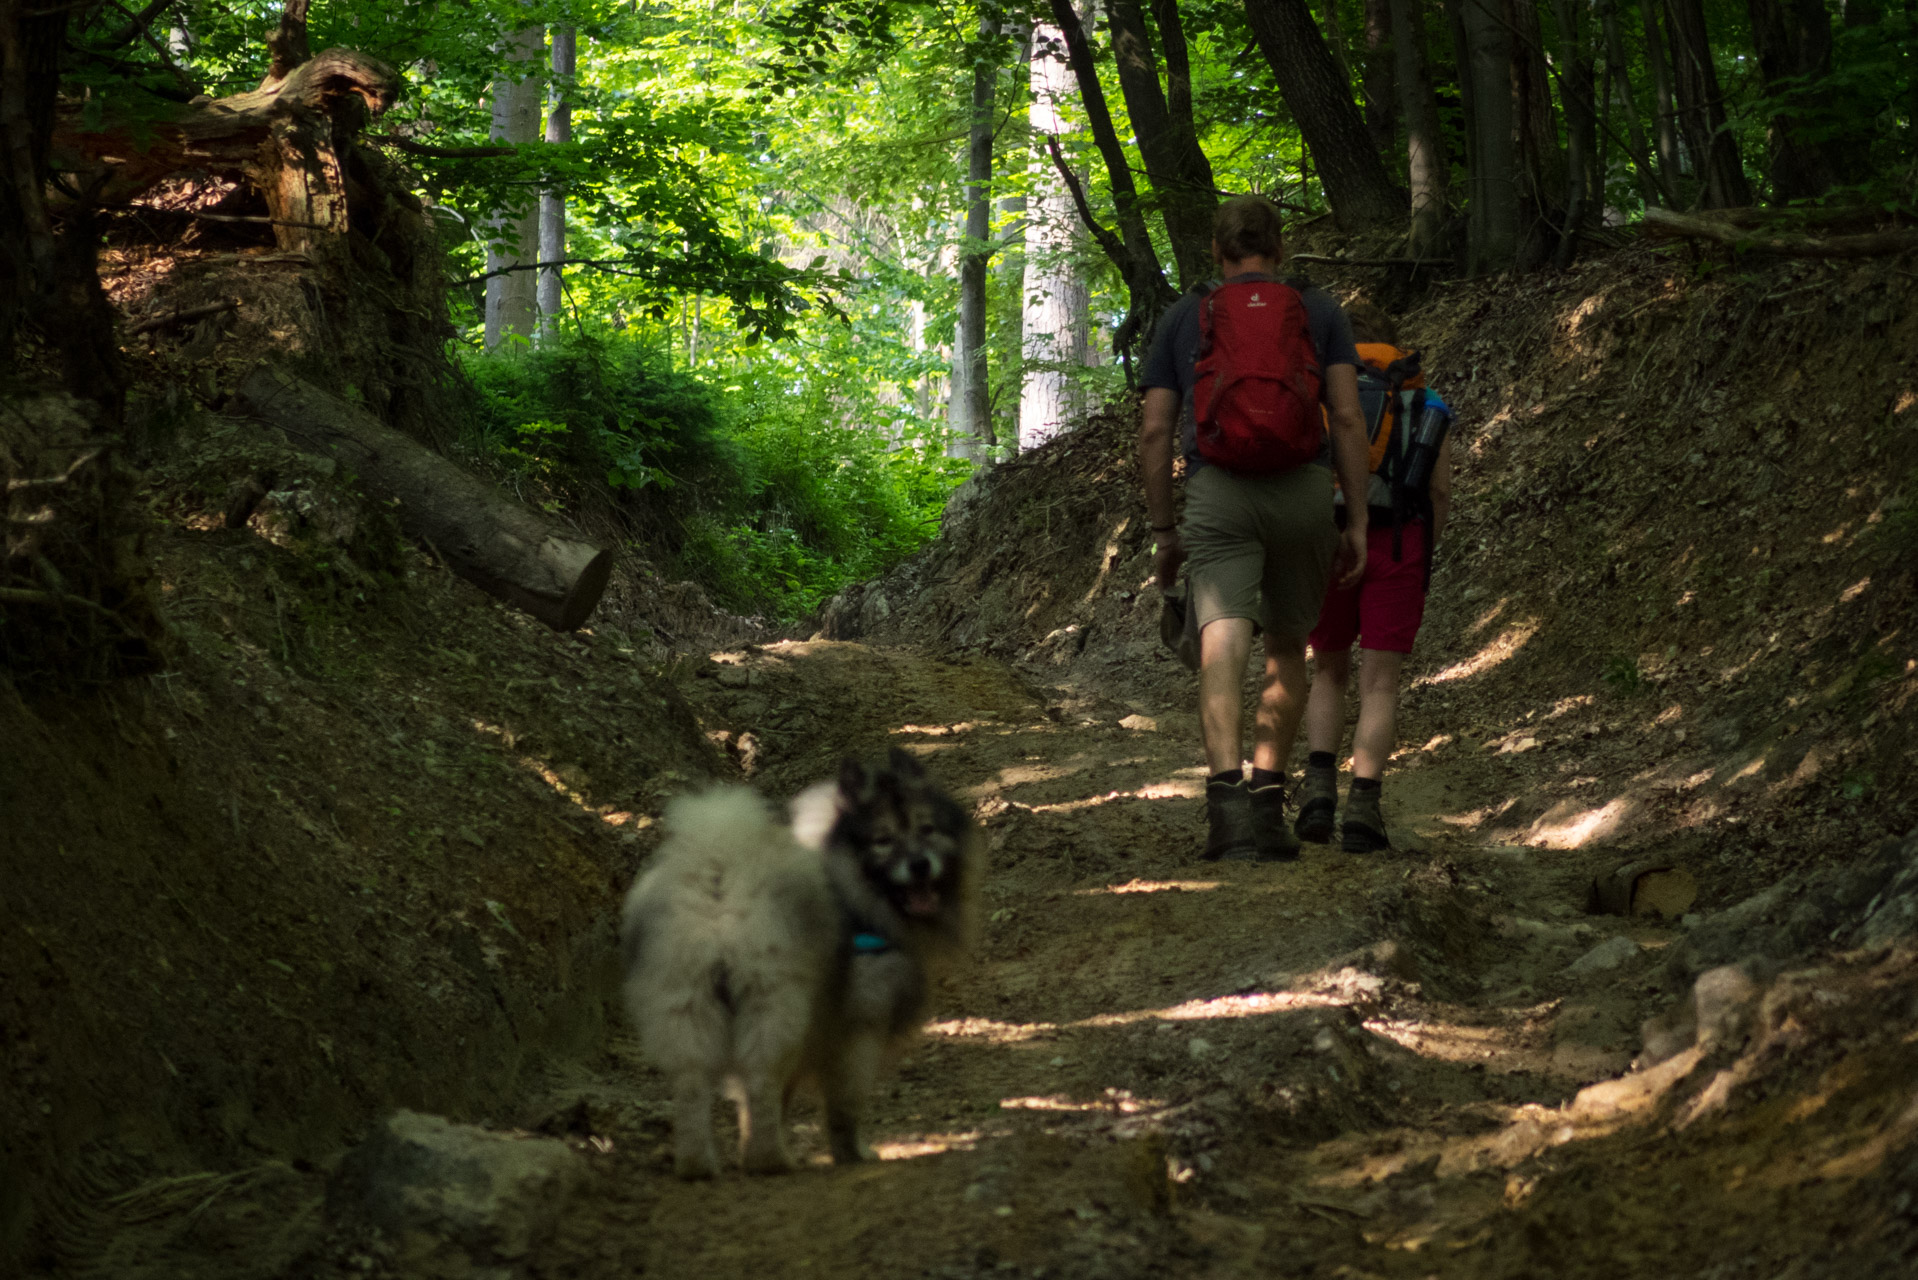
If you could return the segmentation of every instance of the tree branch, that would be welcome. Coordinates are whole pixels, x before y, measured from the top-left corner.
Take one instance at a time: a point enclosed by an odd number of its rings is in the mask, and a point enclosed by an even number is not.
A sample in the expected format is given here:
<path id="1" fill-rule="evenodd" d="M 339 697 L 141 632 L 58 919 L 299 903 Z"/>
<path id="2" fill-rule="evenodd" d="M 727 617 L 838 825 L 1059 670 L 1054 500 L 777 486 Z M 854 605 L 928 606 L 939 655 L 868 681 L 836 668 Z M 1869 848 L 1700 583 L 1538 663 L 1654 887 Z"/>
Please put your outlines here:
<path id="1" fill-rule="evenodd" d="M 569 258 L 541 262 L 515 264 L 455 281 L 448 281 L 445 287 L 454 288 L 480 283 L 495 277 L 523 271 L 534 271 L 571 266 L 581 266 L 614 274 L 642 279 L 651 278 L 646 273 L 623 269 L 612 264 L 624 261 L 617 259 L 573 259 Z"/>
<path id="2" fill-rule="evenodd" d="M 149 29 L 156 18 L 173 4 L 176 0 L 149 0 L 148 4 L 136 14 L 129 14 L 129 22 L 118 31 L 112 34 L 103 45 L 94 47 L 99 50 L 106 51 L 121 48 L 133 42 Z"/>
<path id="3" fill-rule="evenodd" d="M 1101 224 L 1092 210 L 1082 185 L 1065 160 L 1056 136 L 1049 134 L 1045 136 L 1047 148 L 1054 165 L 1070 193 L 1082 222 L 1123 276 L 1128 275 L 1128 256 L 1119 235 Z"/>
<path id="4" fill-rule="evenodd" d="M 1889 256 L 1918 249 L 1918 230 L 1902 228 L 1864 234 L 1819 237 L 1796 235 L 1761 234 L 1729 225 L 1723 221 L 1653 208 L 1644 211 L 1642 226 L 1646 237 L 1653 239 L 1703 239 L 1723 244 L 1737 251 L 1801 258 L 1851 258 Z"/>

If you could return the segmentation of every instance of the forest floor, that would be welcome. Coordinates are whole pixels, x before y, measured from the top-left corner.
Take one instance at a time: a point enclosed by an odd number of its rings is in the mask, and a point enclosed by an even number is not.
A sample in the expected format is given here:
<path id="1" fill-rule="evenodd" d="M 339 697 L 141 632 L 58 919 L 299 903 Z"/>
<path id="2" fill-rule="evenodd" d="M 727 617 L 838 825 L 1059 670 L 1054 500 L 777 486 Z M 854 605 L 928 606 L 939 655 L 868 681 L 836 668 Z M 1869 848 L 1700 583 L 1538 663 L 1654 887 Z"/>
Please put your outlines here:
<path id="1" fill-rule="evenodd" d="M 759 779 L 776 794 L 830 770 L 837 753 L 900 744 L 917 753 L 985 819 L 993 852 L 984 943 L 974 966 L 939 993 L 936 1021 L 874 1108 L 879 1165 L 832 1170 L 813 1114 L 802 1114 L 799 1140 L 813 1167 L 791 1177 L 682 1184 L 670 1175 L 668 1093 L 622 1038 L 602 1063 L 556 1085 L 542 1128 L 568 1133 L 599 1171 L 539 1275 L 1208 1276 L 1866 1275 L 1910 1266 L 1918 1231 L 1911 1209 L 1918 1102 L 1910 1072 L 1918 1012 L 1908 997 L 1918 954 L 1877 954 L 1818 970 L 1802 1003 L 1820 1011 L 1899 991 L 1902 1004 L 1883 1022 L 1833 1019 L 1769 1061 L 1729 1104 L 1691 1099 L 1715 1073 L 1690 1060 L 1629 1076 L 1643 1018 L 1667 1003 L 1650 971 L 1682 931 L 1678 923 L 1583 915 L 1588 859 L 1474 836 L 1468 815 L 1498 797 L 1499 769 L 1414 764 L 1394 777 L 1387 806 L 1398 848 L 1366 857 L 1314 845 L 1293 865 L 1207 865 L 1196 860 L 1204 822 L 1190 711 L 1171 705 L 1118 721 L 1034 689 L 1002 664 L 851 644 L 791 642 L 717 655 L 728 682 L 710 681 L 707 710 L 717 721 L 760 726 Z M 1629 958 L 1584 973 L 1576 963 L 1612 938 L 1630 938 Z"/>
<path id="2" fill-rule="evenodd" d="M 1138 1275 L 1859 1277 L 1918 1267 L 1918 958 L 1910 930 L 1865 947 L 1855 925 L 1887 896 L 1827 891 L 1914 825 L 1918 648 L 1911 483 L 1918 472 L 1918 293 L 1896 269 L 1793 265 L 1720 271 L 1637 250 L 1524 284 L 1490 281 L 1436 290 L 1407 321 L 1461 417 L 1458 520 L 1438 563 L 1385 800 L 1397 848 L 1368 858 L 1311 845 L 1297 864 L 1206 866 L 1192 680 L 1160 650 L 1127 421 L 1107 415 L 962 491 L 939 542 L 788 641 L 714 612 L 695 591 L 624 569 L 587 631 L 558 637 L 455 578 L 333 474 L 242 421 L 195 409 L 152 445 L 145 486 L 170 669 L 93 697 L 25 697 L 0 684 L 0 1107 L 0 1270 L 87 1277 L 789 1275 Z M 799 1117 L 810 1166 L 791 1177 L 682 1185 L 669 1175 L 665 1099 L 619 1018 L 612 912 L 656 840 L 663 801 L 704 779 L 743 777 L 778 798 L 889 744 L 913 749 L 985 824 L 992 845 L 982 948 L 937 998 L 935 1021 L 875 1102 L 876 1165 L 825 1168 L 812 1114 Z M 396 1253 L 336 1211 L 341 1156 L 395 1106 L 567 1142 L 588 1173 L 549 1242 L 494 1270 Z M 1591 877 L 1645 859 L 1682 863 L 1700 892 L 1681 920 L 1586 914 Z M 1676 1040 L 1668 1022 L 1702 968 L 1755 957 L 1752 994 L 1716 1034 Z M 270 472 L 280 486 L 245 528 L 221 527 L 231 485 Z M 1755 405 L 1752 367 L 1779 372 Z"/>

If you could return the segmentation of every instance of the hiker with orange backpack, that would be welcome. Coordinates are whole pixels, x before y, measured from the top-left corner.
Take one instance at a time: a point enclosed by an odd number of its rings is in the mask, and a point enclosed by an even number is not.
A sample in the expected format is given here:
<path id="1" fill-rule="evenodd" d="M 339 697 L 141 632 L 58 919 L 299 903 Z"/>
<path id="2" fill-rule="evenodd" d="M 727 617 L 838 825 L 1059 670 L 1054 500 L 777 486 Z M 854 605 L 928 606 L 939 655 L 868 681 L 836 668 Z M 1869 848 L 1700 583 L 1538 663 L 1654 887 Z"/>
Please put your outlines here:
<path id="1" fill-rule="evenodd" d="M 1335 300 L 1316 288 L 1294 289 L 1276 275 L 1283 252 L 1279 211 L 1268 199 L 1247 195 L 1223 203 L 1215 218 L 1213 250 L 1223 283 L 1188 294 L 1162 317 L 1142 370 L 1144 397 L 1140 449 L 1159 585 L 1170 593 L 1182 563 L 1191 558 L 1186 604 L 1198 629 L 1201 727 L 1208 769 L 1206 860 L 1291 860 L 1301 849 L 1286 815 L 1285 765 L 1308 697 L 1305 643 L 1334 571 L 1342 583 L 1356 582 L 1365 567 L 1367 510 L 1359 506 L 1341 536 L 1333 522 L 1333 464 L 1348 488 L 1361 492 L 1366 476 L 1366 440 L 1358 401 L 1357 354 L 1345 316 Z M 1250 779 L 1242 772 L 1242 683 L 1256 624 L 1264 628 L 1265 665 Z M 1172 443 L 1177 429 L 1188 469 L 1183 520 L 1175 522 Z"/>
<path id="2" fill-rule="evenodd" d="M 1370 441 L 1366 486 L 1342 485 L 1337 503 L 1342 523 L 1361 507 L 1350 495 L 1364 492 L 1369 545 L 1365 569 L 1358 583 L 1331 587 L 1309 641 L 1316 667 L 1306 716 L 1309 757 L 1300 792 L 1296 834 L 1303 841 L 1329 842 L 1338 811 L 1337 753 L 1343 734 L 1354 641 L 1360 646 L 1359 714 L 1352 741 L 1353 775 L 1338 833 L 1345 852 L 1364 853 L 1390 847 L 1381 809 L 1383 772 L 1396 738 L 1396 708 L 1401 670 L 1422 622 L 1433 549 L 1449 513 L 1451 492 L 1450 409 L 1425 384 L 1418 354 L 1400 348 L 1391 318 L 1370 303 L 1357 303 L 1348 312 L 1363 365 L 1359 371 L 1361 407 Z"/>

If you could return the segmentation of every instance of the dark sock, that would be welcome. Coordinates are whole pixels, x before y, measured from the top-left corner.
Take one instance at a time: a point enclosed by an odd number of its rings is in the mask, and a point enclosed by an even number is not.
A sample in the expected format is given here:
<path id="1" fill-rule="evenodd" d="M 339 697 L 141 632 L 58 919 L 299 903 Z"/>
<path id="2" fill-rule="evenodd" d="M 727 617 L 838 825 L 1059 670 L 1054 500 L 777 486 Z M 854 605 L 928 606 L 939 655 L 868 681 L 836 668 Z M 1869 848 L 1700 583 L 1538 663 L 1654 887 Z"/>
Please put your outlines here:
<path id="1" fill-rule="evenodd" d="M 1326 751 L 1310 751 L 1308 755 L 1308 767 L 1318 769 L 1336 769 L 1337 765 L 1335 752 Z"/>
<path id="2" fill-rule="evenodd" d="M 1250 786 L 1254 789 L 1258 789 L 1273 786 L 1283 786 L 1285 781 L 1285 775 L 1283 771 L 1266 770 L 1255 766 L 1251 771 L 1250 780 Z"/>
<path id="3" fill-rule="evenodd" d="M 1359 777 L 1354 777 L 1351 783 L 1352 790 L 1356 792 L 1373 791 L 1380 791 L 1382 787 L 1382 779 L 1370 779 Z"/>
<path id="4" fill-rule="evenodd" d="M 1213 773 L 1208 781 L 1234 785 L 1243 782 L 1243 768 L 1238 768 Z"/>

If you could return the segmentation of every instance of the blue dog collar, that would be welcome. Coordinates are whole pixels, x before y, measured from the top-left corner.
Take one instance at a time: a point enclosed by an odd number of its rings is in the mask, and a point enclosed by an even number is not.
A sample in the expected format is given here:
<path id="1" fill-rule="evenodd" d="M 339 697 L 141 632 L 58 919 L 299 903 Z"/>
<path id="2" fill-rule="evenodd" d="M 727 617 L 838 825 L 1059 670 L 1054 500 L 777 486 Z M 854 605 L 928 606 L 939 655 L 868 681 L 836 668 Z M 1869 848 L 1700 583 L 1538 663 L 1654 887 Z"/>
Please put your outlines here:
<path id="1" fill-rule="evenodd" d="M 861 932 L 853 935 L 851 942 L 852 950 L 857 954 L 873 954 L 890 950 L 893 944 L 884 936 L 870 932 Z"/>

